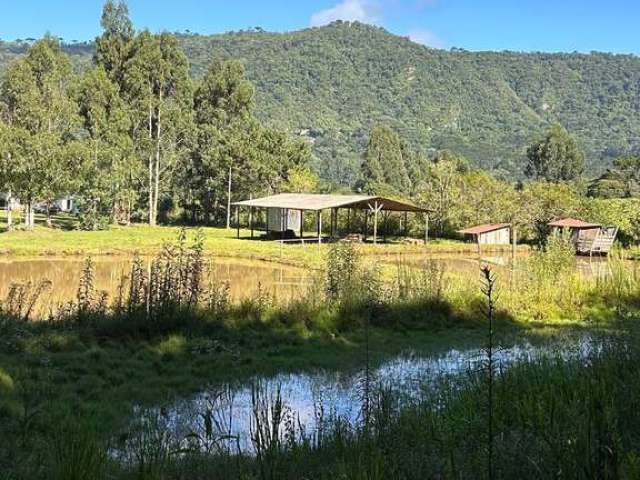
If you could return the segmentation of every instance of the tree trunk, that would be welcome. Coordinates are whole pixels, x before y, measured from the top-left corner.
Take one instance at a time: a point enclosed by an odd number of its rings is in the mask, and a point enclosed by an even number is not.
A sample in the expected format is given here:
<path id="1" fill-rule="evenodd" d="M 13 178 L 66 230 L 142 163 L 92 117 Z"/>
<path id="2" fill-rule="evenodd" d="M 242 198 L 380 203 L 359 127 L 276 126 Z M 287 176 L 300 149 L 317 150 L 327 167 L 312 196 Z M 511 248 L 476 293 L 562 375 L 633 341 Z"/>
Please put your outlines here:
<path id="1" fill-rule="evenodd" d="M 154 220 L 153 225 L 156 225 L 157 221 L 160 184 L 160 172 L 161 150 L 160 140 L 161 138 L 161 132 L 160 109 L 158 109 L 157 115 L 156 140 L 156 149 L 154 175 Z"/>
<path id="2" fill-rule="evenodd" d="M 149 216 L 148 221 L 151 226 L 155 225 L 156 219 L 154 209 L 154 180 L 153 155 L 150 149 L 148 156 L 148 187 L 149 191 L 148 204 Z M 148 134 L 150 146 L 153 139 L 152 108 L 151 100 L 149 100 L 148 125 Z M 149 91 L 150 99 L 152 94 L 151 90 L 151 86 L 149 86 Z"/>
<path id="3" fill-rule="evenodd" d="M 25 225 L 26 230 L 33 230 L 34 224 L 34 212 L 32 206 L 32 201 L 28 201 L 26 205 L 25 217 L 24 221 Z"/>
<path id="4" fill-rule="evenodd" d="M 232 175 L 232 168 L 230 165 L 229 170 L 228 184 L 227 207 L 227 224 L 226 228 L 228 229 L 230 228 L 231 214 L 231 197 Z"/>
<path id="5" fill-rule="evenodd" d="M 7 198 L 7 231 L 11 231 L 13 230 L 12 205 L 12 200 L 11 191 L 9 190 Z"/>
<path id="6" fill-rule="evenodd" d="M 46 203 L 46 226 L 50 228 L 52 227 L 52 222 L 50 210 L 50 203 L 48 200 Z"/>

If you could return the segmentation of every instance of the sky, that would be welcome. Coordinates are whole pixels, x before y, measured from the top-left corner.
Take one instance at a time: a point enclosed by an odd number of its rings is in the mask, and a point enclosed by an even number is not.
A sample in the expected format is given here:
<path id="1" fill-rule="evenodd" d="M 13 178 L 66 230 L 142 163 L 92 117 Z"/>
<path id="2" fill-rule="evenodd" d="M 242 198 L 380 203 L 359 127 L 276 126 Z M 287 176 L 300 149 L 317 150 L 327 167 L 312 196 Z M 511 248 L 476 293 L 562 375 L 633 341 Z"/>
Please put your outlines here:
<path id="1" fill-rule="evenodd" d="M 432 47 L 448 49 L 454 47 L 470 50 L 563 51 L 599 51 L 640 54 L 640 0 L 332 0 L 128 0 L 130 14 L 137 29 L 147 28 L 153 31 L 186 31 L 207 34 L 258 27 L 272 31 L 287 31 L 322 25 L 334 20 L 360 21 L 381 26 L 395 34 L 407 36 L 416 42 Z M 48 32 L 69 40 L 92 40 L 100 31 L 99 21 L 103 0 L 0 0 L 0 39 L 37 38 Z"/>

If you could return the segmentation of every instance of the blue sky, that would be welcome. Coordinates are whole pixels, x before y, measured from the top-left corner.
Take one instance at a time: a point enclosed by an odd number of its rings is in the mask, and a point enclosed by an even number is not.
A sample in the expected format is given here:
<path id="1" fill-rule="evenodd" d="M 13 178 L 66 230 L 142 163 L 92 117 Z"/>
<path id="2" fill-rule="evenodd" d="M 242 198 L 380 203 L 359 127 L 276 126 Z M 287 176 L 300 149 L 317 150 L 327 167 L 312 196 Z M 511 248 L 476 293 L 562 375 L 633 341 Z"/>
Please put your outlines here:
<path id="1" fill-rule="evenodd" d="M 357 20 L 382 26 L 394 33 L 409 36 L 417 42 L 441 48 L 458 47 L 473 50 L 574 51 L 588 52 L 592 50 L 640 54 L 640 0 L 632 0 L 336 0 L 128 0 L 131 16 L 137 28 L 176 31 L 188 30 L 200 33 L 213 33 L 259 26 L 267 30 L 284 31 L 320 25 L 335 19 Z M 99 20 L 103 0 L 0 0 L 0 39 L 38 37 L 48 31 L 69 40 L 91 40 L 99 31 Z"/>

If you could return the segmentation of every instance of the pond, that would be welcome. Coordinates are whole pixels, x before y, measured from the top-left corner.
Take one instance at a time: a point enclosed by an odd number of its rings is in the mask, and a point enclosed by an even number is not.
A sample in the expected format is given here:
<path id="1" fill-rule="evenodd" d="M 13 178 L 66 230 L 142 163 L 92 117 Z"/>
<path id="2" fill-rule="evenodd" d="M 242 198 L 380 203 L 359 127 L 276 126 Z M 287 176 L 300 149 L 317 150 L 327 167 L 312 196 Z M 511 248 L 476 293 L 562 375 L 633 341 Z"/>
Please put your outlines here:
<path id="1" fill-rule="evenodd" d="M 198 442 L 197 448 L 208 450 L 254 453 L 252 437 L 256 427 L 256 415 L 260 415 L 267 423 L 272 422 L 273 409 L 278 398 L 282 399 L 282 422 L 274 426 L 283 434 L 287 423 L 311 437 L 331 418 L 354 424 L 361 420 L 363 391 L 364 369 L 353 371 L 334 371 L 318 370 L 300 373 L 284 373 L 266 377 L 254 377 L 240 384 L 213 386 L 192 397 L 148 410 L 135 409 L 132 431 L 144 425 L 146 431 L 151 420 L 155 428 L 167 433 L 176 442 Z M 429 387 L 446 378 L 453 379 L 461 374 L 479 369 L 486 358 L 485 352 L 478 348 L 465 350 L 452 349 L 438 355 L 422 356 L 409 352 L 390 359 L 371 369 L 371 391 L 382 389 L 395 392 L 407 400 L 417 400 Z M 584 358 L 599 344 L 592 338 L 584 336 L 542 346 L 526 343 L 496 350 L 495 359 L 499 371 L 516 362 L 551 356 L 565 358 Z M 124 454 L 125 445 L 118 455 Z"/>
<path id="2" fill-rule="evenodd" d="M 65 258 L 20 258 L 0 260 L 0 298 L 5 299 L 12 283 L 21 283 L 30 282 L 37 284 L 45 279 L 51 281 L 51 287 L 38 300 L 35 311 L 37 315 L 46 315 L 62 304 L 75 299 L 84 263 L 81 257 Z M 271 262 L 242 260 L 227 258 L 211 258 L 210 265 L 213 277 L 220 282 L 229 281 L 231 299 L 237 301 L 255 294 L 259 288 L 277 297 L 286 299 L 303 292 L 307 284 L 307 275 L 302 269 Z M 94 284 L 96 289 L 106 291 L 111 299 L 115 297 L 123 275 L 130 273 L 132 257 L 97 256 L 93 258 L 94 268 Z M 149 265 L 151 258 L 142 260 Z"/>
<path id="3" fill-rule="evenodd" d="M 207 262 L 214 278 L 219 282 L 229 281 L 231 300 L 236 301 L 253 296 L 261 289 L 279 300 L 287 300 L 295 296 L 303 294 L 315 275 L 304 269 L 269 261 L 235 259 L 224 257 L 212 257 Z M 44 280 L 51 280 L 51 286 L 39 299 L 34 308 L 34 315 L 45 316 L 54 311 L 62 304 L 75 299 L 85 259 L 78 257 L 52 257 L 20 258 L 0 257 L 0 299 L 5 299 L 12 283 L 31 282 L 35 285 Z M 375 258 L 388 265 L 394 265 L 399 262 L 417 268 L 423 268 L 435 264 L 449 274 L 477 276 L 479 267 L 482 263 L 490 263 L 498 272 L 509 267 L 512 257 L 508 254 L 488 254 L 480 257 L 468 254 L 386 254 L 365 256 L 365 262 Z M 93 258 L 96 290 L 106 291 L 112 300 L 116 294 L 123 275 L 129 274 L 132 257 L 122 256 L 97 256 Z M 596 277 L 608 274 L 607 258 L 577 258 L 575 267 L 586 277 Z M 523 257 L 518 257 L 515 263 L 523 261 Z M 144 261 L 149 264 L 151 259 L 147 257 Z"/>

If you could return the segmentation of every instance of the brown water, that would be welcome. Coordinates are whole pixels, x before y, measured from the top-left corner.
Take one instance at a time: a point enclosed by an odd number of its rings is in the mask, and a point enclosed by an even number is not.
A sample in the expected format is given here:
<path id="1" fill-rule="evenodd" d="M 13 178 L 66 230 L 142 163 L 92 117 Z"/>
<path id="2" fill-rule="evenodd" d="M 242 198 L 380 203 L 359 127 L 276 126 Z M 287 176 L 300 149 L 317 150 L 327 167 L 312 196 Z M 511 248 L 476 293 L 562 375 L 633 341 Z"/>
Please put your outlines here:
<path id="1" fill-rule="evenodd" d="M 0 260 L 0 299 L 5 299 L 12 283 L 22 283 L 31 282 L 36 285 L 43 280 L 49 280 L 52 285 L 42 296 L 36 306 L 36 313 L 46 315 L 63 303 L 73 300 L 76 296 L 82 270 L 84 266 L 84 258 L 11 258 Z M 255 295 L 259 289 L 283 300 L 303 293 L 308 284 L 308 280 L 304 270 L 271 262 L 257 261 L 246 261 L 224 258 L 211 259 L 211 270 L 213 278 L 220 282 L 229 281 L 231 299 L 235 301 Z M 130 272 L 132 257 L 93 257 L 96 290 L 105 290 L 112 300 L 116 294 L 122 277 Z"/>
<path id="2" fill-rule="evenodd" d="M 281 301 L 304 294 L 314 276 L 303 269 L 272 262 L 243 260 L 227 258 L 211 258 L 211 275 L 219 282 L 228 281 L 230 286 L 230 296 L 233 302 L 256 295 L 259 288 Z M 61 305 L 75 298 L 84 262 L 83 258 L 55 258 L 10 258 L 0 259 L 0 299 L 5 299 L 12 283 L 38 283 L 45 279 L 51 281 L 52 287 L 42 295 L 35 308 L 35 315 L 47 315 Z M 459 254 L 430 255 L 420 254 L 391 254 L 368 256 L 368 261 L 374 258 L 390 266 L 399 262 L 418 268 L 425 268 L 430 264 L 437 264 L 448 273 L 473 279 L 479 275 L 479 267 L 483 262 L 492 265 L 497 271 L 510 266 L 511 256 L 495 254 L 482 256 Z M 94 257 L 95 289 L 106 291 L 112 300 L 115 296 L 122 277 L 130 271 L 132 258 L 123 256 Z M 576 258 L 576 269 L 587 278 L 606 276 L 609 268 L 606 258 Z M 516 265 L 524 259 L 520 257 L 516 259 Z"/>

